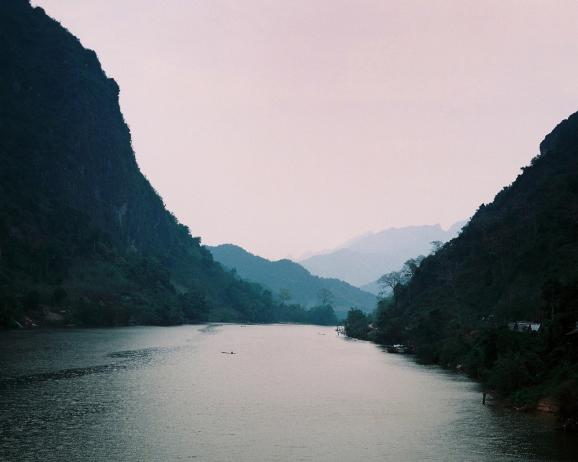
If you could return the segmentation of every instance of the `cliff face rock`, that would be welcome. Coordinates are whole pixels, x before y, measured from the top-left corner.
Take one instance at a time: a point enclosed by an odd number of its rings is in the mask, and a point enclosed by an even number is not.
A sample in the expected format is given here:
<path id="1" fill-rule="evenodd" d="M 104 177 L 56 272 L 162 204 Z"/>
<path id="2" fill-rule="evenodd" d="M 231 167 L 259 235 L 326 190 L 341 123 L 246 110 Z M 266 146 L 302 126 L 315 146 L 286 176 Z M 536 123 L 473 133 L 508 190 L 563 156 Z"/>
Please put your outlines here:
<path id="1" fill-rule="evenodd" d="M 34 8 L 25 0 L 0 2 L 0 252 L 0 323 L 27 310 L 38 310 L 54 303 L 68 312 L 83 312 L 90 319 L 90 306 L 105 307 L 114 323 L 133 318 L 140 322 L 174 322 L 205 319 L 266 319 L 270 299 L 259 287 L 242 282 L 215 263 L 210 254 L 164 206 L 163 201 L 139 170 L 131 144 L 130 131 L 122 116 L 118 103 L 119 86 L 104 74 L 94 51 L 85 49 L 76 38 L 39 8 Z M 67 294 L 57 303 L 53 301 L 54 291 Z"/>
<path id="2" fill-rule="evenodd" d="M 12 175 L 23 176 L 27 186 L 45 194 L 48 198 L 82 211 L 89 215 L 93 225 L 106 232 L 121 246 L 133 245 L 142 250 L 157 250 L 159 242 L 174 241 L 176 234 L 175 221 L 164 209 L 162 201 L 138 169 L 131 145 L 130 132 L 121 114 L 118 102 L 119 86 L 105 75 L 94 52 L 83 48 L 79 41 L 57 23 L 46 16 L 40 8 L 33 9 L 24 2 L 9 1 L 2 4 L 1 55 L 3 74 L 2 85 L 3 135 L 4 155 L 18 153 L 19 161 L 13 163 Z M 25 171 L 20 168 L 23 161 L 28 165 Z"/>

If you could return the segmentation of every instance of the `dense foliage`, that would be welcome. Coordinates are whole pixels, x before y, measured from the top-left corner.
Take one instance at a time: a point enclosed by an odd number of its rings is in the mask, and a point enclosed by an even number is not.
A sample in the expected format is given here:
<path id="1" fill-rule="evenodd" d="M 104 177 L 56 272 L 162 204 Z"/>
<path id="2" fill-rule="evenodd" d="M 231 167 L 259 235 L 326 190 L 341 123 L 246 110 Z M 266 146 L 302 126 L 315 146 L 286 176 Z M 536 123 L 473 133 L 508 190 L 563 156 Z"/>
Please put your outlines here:
<path id="1" fill-rule="evenodd" d="M 308 307 L 312 307 L 324 302 L 321 298 L 323 293 L 330 292 L 332 305 L 339 314 L 344 316 L 352 305 L 369 312 L 373 310 L 377 301 L 375 296 L 338 279 L 322 278 L 313 275 L 300 265 L 287 259 L 272 261 L 254 255 L 235 245 L 227 244 L 209 248 L 216 260 L 228 268 L 236 270 L 241 277 L 259 283 L 273 292 L 275 297 L 282 301 L 289 301 Z"/>
<path id="2" fill-rule="evenodd" d="M 564 391 L 567 396 L 576 396 L 578 374 L 577 335 L 567 335 L 576 327 L 578 313 L 578 113 L 561 123 L 541 144 L 540 153 L 515 181 L 512 185 L 503 189 L 490 204 L 482 205 L 460 235 L 423 260 L 407 282 L 395 286 L 393 303 L 381 305 L 376 315 L 377 339 L 385 343 L 403 342 L 414 346 L 419 360 L 462 368 L 484 381 L 488 387 L 509 395 L 529 399 L 548 393 L 561 395 L 564 384 L 575 392 Z M 541 322 L 542 328 L 538 334 L 512 332 L 506 327 L 508 323 L 522 320 Z"/>
<path id="3" fill-rule="evenodd" d="M 166 210 L 162 200 L 139 170 L 131 145 L 131 136 L 118 105 L 119 88 L 103 71 L 94 52 L 83 48 L 79 41 L 40 8 L 32 8 L 27 0 L 12 0 L 0 3 L 0 195 L 0 325 L 31 322 L 107 325 L 134 323 L 169 324 L 212 320 L 265 322 L 290 320 L 268 292 L 256 284 L 246 282 L 222 268 L 196 238 Z"/>
<path id="4" fill-rule="evenodd" d="M 344 330 L 346 335 L 352 338 L 355 338 L 363 340 L 367 340 L 370 332 L 369 322 L 369 318 L 365 313 L 358 309 L 351 309 L 348 313 L 346 319 L 344 323 Z"/>

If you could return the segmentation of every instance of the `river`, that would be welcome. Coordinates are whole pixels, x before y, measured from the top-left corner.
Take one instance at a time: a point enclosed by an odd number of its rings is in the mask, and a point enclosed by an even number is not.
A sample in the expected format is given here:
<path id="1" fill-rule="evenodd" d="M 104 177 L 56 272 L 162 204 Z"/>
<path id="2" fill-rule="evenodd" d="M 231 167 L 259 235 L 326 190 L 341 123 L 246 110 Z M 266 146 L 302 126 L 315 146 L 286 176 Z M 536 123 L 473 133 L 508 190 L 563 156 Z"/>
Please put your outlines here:
<path id="1" fill-rule="evenodd" d="M 212 325 L 169 327 L 138 327 L 107 329 L 10 331 L 0 333 L 0 461 L 238 461 L 431 461 L 574 460 L 578 457 L 578 437 L 555 432 L 552 416 L 515 413 L 492 406 L 482 406 L 479 386 L 461 375 L 414 364 L 410 357 L 388 354 L 374 344 L 340 338 L 331 327 L 289 325 Z"/>

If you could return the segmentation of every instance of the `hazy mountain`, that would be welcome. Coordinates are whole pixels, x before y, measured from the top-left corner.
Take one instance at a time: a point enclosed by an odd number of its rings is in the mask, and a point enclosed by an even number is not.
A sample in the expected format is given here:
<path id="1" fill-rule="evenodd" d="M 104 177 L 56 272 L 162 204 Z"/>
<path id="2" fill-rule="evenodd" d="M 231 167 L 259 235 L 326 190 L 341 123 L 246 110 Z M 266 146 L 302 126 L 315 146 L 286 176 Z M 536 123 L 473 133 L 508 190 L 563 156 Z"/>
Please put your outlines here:
<path id="1" fill-rule="evenodd" d="M 227 244 L 209 248 L 216 260 L 228 268 L 236 270 L 241 277 L 258 283 L 269 289 L 277 296 L 283 291 L 291 296 L 290 302 L 297 303 L 308 308 L 321 303 L 321 290 L 329 290 L 334 298 L 332 303 L 337 311 L 342 313 L 354 306 L 366 311 L 373 311 L 377 301 L 375 296 L 340 280 L 335 279 L 321 278 L 313 275 L 299 264 L 287 259 L 271 261 L 250 253 L 240 247 L 230 244 Z"/>
<path id="2" fill-rule="evenodd" d="M 362 285 L 359 287 L 360 289 L 373 294 L 378 295 L 379 295 L 382 289 L 376 280 L 370 283 Z"/>
<path id="3" fill-rule="evenodd" d="M 392 228 L 374 233 L 367 233 L 343 244 L 333 251 L 309 257 L 298 262 L 312 273 L 321 276 L 338 278 L 370 291 L 376 288 L 375 282 L 382 274 L 399 269 L 407 259 L 430 252 L 432 240 L 445 242 L 456 236 L 465 222 L 458 222 L 445 231 L 440 225 L 409 226 L 400 228 Z"/>
<path id="4" fill-rule="evenodd" d="M 132 149 L 130 132 L 118 104 L 119 86 L 103 72 L 94 50 L 86 50 L 76 38 L 40 8 L 32 8 L 27 0 L 0 1 L 0 325 L 28 315 L 40 320 L 47 313 L 66 322 L 95 324 L 156 323 L 209 320 L 273 320 L 271 298 L 259 286 L 241 281 L 214 262 L 211 255 L 164 206 L 163 201 L 140 171 Z"/>

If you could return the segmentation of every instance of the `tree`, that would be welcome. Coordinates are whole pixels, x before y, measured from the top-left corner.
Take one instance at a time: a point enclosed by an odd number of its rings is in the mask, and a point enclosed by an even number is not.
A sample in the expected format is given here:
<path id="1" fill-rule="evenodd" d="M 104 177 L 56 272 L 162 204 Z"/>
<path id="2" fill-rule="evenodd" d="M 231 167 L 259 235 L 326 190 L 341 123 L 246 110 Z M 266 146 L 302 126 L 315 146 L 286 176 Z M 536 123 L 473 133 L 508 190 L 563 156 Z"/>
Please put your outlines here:
<path id="1" fill-rule="evenodd" d="M 418 256 L 418 257 L 407 260 L 404 264 L 401 271 L 402 275 L 402 283 L 405 284 L 412 278 L 422 262 L 426 258 L 422 255 Z"/>
<path id="2" fill-rule="evenodd" d="M 279 299 L 281 302 L 282 303 L 288 303 L 292 298 L 291 292 L 288 289 L 284 288 L 285 289 L 281 289 L 279 293 Z"/>
<path id="3" fill-rule="evenodd" d="M 349 337 L 356 338 L 364 340 L 368 338 L 369 330 L 370 330 L 367 316 L 359 309 L 351 308 L 348 313 L 347 317 L 344 324 L 345 334 Z"/>
<path id="4" fill-rule="evenodd" d="M 380 277 L 377 282 L 380 287 L 379 297 L 384 298 L 389 291 L 394 292 L 395 288 L 402 282 L 403 277 L 401 271 L 393 271 L 385 274 Z"/>
<path id="5" fill-rule="evenodd" d="M 321 305 L 323 306 L 312 307 L 307 313 L 308 322 L 318 325 L 337 325 L 338 320 L 333 309 L 330 305 Z"/>
<path id="6" fill-rule="evenodd" d="M 443 246 L 443 242 L 438 240 L 433 240 L 435 241 L 431 241 L 430 243 L 432 247 L 431 253 L 434 254 L 438 252 Z"/>
<path id="7" fill-rule="evenodd" d="M 52 297 L 52 303 L 53 303 L 57 305 L 61 304 L 66 298 L 67 294 L 66 290 L 61 287 L 57 287 L 53 292 Z"/>
<path id="8" fill-rule="evenodd" d="M 422 254 L 418 257 L 407 260 L 400 271 L 395 271 L 382 275 L 377 282 L 380 287 L 380 297 L 384 297 L 389 292 L 395 292 L 396 287 L 400 284 L 407 284 L 413 276 L 425 258 Z"/>
<path id="9" fill-rule="evenodd" d="M 333 304 L 334 300 L 334 296 L 332 292 L 328 289 L 327 288 L 323 288 L 319 290 L 318 295 L 320 303 L 323 306 L 330 306 Z"/>

